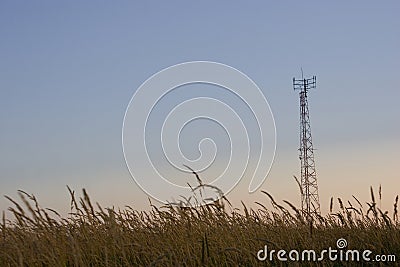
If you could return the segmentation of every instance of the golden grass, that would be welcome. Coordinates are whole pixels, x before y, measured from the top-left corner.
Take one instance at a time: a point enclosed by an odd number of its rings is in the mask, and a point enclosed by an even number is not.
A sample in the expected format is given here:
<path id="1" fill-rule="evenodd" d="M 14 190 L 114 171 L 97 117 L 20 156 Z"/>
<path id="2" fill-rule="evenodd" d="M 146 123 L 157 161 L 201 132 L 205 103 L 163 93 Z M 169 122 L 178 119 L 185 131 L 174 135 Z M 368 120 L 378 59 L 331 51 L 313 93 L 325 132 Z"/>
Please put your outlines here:
<path id="1" fill-rule="evenodd" d="M 15 218 L 9 220 L 3 215 L 0 230 L 0 266 L 235 266 L 280 265 L 280 261 L 259 262 L 255 254 L 267 244 L 272 249 L 311 249 L 320 250 L 336 246 L 337 238 L 346 238 L 351 249 L 369 249 L 381 254 L 394 254 L 400 257 L 400 230 L 397 211 L 398 198 L 396 196 L 392 216 L 378 208 L 371 187 L 371 201 L 364 207 L 354 196 L 355 206 L 350 201 L 346 205 L 338 198 L 338 210 L 333 212 L 333 197 L 331 201 L 331 213 L 324 217 L 314 216 L 311 225 L 295 206 L 285 200 L 282 204 L 277 203 L 269 193 L 263 192 L 272 204 L 272 209 L 267 209 L 264 204 L 257 202 L 259 209 L 249 209 L 245 205 L 240 209 L 231 207 L 225 200 L 209 205 L 197 207 L 182 207 L 170 204 L 160 208 L 151 205 L 151 211 L 137 211 L 128 206 L 122 210 L 103 208 L 97 203 L 94 207 L 85 189 L 79 199 L 68 187 L 71 197 L 71 212 L 65 219 L 54 210 L 42 208 L 35 197 L 19 190 L 20 202 L 7 197 L 14 206 L 9 208 Z M 323 266 L 334 266 L 334 262 L 325 261 Z"/>

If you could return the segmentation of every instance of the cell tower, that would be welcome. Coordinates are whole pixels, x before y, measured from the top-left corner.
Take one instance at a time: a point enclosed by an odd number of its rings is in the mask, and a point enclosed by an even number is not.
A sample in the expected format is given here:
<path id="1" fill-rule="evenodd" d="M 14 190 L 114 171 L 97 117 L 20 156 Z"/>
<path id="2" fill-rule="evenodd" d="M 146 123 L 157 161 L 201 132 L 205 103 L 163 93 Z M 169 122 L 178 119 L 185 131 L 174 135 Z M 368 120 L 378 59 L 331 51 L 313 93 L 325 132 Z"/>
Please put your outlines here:
<path id="1" fill-rule="evenodd" d="M 311 216 L 314 214 L 320 214 L 320 207 L 316 173 L 311 131 L 307 94 L 308 90 L 316 87 L 316 75 L 309 79 L 298 79 L 293 78 L 293 84 L 294 90 L 299 90 L 300 102 L 300 147 L 299 149 L 300 153 L 299 157 L 301 162 L 301 204 L 303 213 L 307 216 Z"/>

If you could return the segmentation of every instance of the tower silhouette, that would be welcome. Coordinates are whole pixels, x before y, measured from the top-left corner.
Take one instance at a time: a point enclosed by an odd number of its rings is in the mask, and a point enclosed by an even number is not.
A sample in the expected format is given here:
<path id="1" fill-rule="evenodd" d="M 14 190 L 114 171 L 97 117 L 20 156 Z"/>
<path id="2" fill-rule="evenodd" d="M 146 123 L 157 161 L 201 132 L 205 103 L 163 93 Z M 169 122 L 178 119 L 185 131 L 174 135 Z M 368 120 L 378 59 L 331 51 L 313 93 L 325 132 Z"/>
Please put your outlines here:
<path id="1" fill-rule="evenodd" d="M 308 105 L 307 94 L 309 89 L 316 88 L 316 75 L 308 79 L 297 79 L 293 78 L 293 86 L 294 90 L 299 90 L 300 104 L 300 147 L 299 149 L 300 153 L 299 157 L 301 162 L 301 179 L 300 183 L 301 187 L 301 203 L 303 214 L 307 216 L 311 216 L 314 214 L 320 214 L 320 207 L 316 172 L 315 165 L 313 144 L 312 143 L 312 139 Z"/>

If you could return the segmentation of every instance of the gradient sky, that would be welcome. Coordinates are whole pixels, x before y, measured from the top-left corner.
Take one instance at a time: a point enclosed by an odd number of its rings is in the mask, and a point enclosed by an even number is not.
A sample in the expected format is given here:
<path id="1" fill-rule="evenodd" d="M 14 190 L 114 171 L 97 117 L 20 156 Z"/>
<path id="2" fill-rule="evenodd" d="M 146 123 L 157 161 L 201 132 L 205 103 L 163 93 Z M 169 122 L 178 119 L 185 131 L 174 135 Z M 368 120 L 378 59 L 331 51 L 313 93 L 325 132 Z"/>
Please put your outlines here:
<path id="1" fill-rule="evenodd" d="M 299 115 L 297 94 L 292 90 L 292 77 L 299 77 L 301 66 L 306 76 L 317 75 L 317 89 L 309 92 L 312 129 L 322 210 L 326 211 L 331 196 L 349 199 L 354 195 L 367 202 L 370 186 L 377 188 L 382 183 L 384 208 L 391 209 L 394 198 L 399 192 L 400 108 L 399 72 L 400 68 L 400 5 L 398 1 L 346 1 L 336 2 L 307 1 L 282 3 L 259 1 L 252 4 L 208 1 L 195 2 L 171 1 L 164 3 L 148 1 L 138 4 L 133 1 L 34 1 L 0 1 L 0 194 L 15 197 L 18 188 L 35 194 L 44 206 L 66 211 L 69 205 L 66 184 L 78 191 L 86 187 L 92 198 L 106 206 L 119 206 L 130 205 L 138 209 L 148 209 L 148 199 L 131 178 L 124 162 L 121 143 L 121 131 L 124 112 L 135 90 L 150 76 L 168 66 L 192 60 L 208 60 L 227 64 L 245 73 L 259 85 L 268 100 L 274 115 L 277 129 L 277 148 L 275 161 L 270 174 L 261 189 L 268 191 L 278 199 L 286 199 L 298 205 L 299 201 L 298 188 L 291 175 L 299 173 L 298 146 Z M 267 200 L 260 191 L 251 195 L 247 193 L 248 181 L 243 181 L 227 196 L 237 206 L 241 199 L 248 203 Z M 6 199 L 0 198 L 0 211 L 10 206 Z"/>

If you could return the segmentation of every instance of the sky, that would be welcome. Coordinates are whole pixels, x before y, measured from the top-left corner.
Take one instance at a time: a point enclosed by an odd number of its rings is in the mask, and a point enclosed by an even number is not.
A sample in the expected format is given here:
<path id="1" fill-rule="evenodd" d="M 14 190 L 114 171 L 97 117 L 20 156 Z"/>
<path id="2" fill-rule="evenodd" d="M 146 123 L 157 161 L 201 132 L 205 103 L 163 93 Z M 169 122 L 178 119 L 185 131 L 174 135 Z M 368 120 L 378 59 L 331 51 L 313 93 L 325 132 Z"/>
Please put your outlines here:
<path id="1" fill-rule="evenodd" d="M 395 196 L 399 193 L 400 114 L 398 77 L 400 66 L 400 5 L 398 1 L 337 1 L 333 2 L 305 1 L 288 3 L 267 1 L 240 3 L 205 1 L 197 2 L 113 1 L 0 1 L 0 194 L 16 198 L 18 189 L 35 194 L 43 206 L 66 212 L 69 207 L 67 185 L 78 192 L 85 187 L 93 199 L 104 206 L 124 207 L 128 205 L 141 210 L 149 209 L 148 197 L 133 180 L 126 165 L 122 148 L 122 126 L 125 112 L 134 93 L 151 76 L 167 67 L 190 61 L 212 61 L 228 65 L 244 73 L 256 83 L 267 99 L 275 120 L 277 144 L 274 162 L 267 178 L 259 190 L 248 194 L 249 177 L 245 177 L 227 196 L 236 207 L 241 200 L 250 205 L 255 201 L 268 202 L 261 190 L 269 191 L 277 200 L 288 200 L 299 206 L 300 196 L 293 175 L 299 176 L 299 94 L 293 91 L 292 77 L 301 77 L 301 67 L 306 77 L 317 76 L 317 88 L 309 93 L 310 113 L 320 199 L 322 211 L 327 213 L 330 197 L 350 200 L 353 195 L 365 202 L 369 200 L 369 187 L 382 185 L 382 208 L 391 210 Z M 197 157 L 197 141 L 208 135 L 218 136 L 216 141 L 225 135 L 218 126 L 200 122 L 194 129 L 186 128 L 187 138 L 182 149 L 190 157 Z M 169 96 L 159 110 L 166 110 L 180 98 L 224 94 L 212 86 L 193 86 L 182 95 Z M 233 101 L 245 120 L 252 119 L 230 94 L 221 97 L 228 102 Z M 154 115 L 153 129 L 158 129 L 164 118 L 161 113 Z M 155 147 L 153 152 L 160 166 L 169 165 Z M 227 161 L 222 155 L 213 168 L 217 173 Z M 10 203 L 1 196 L 0 210 L 6 210 Z M 213 174 L 204 172 L 203 179 L 212 179 Z M 155 143 L 159 138 L 155 130 L 151 136 Z M 196 184 L 195 178 L 188 174 L 187 179 Z M 223 140 L 219 140 L 222 146 L 230 146 Z"/>

